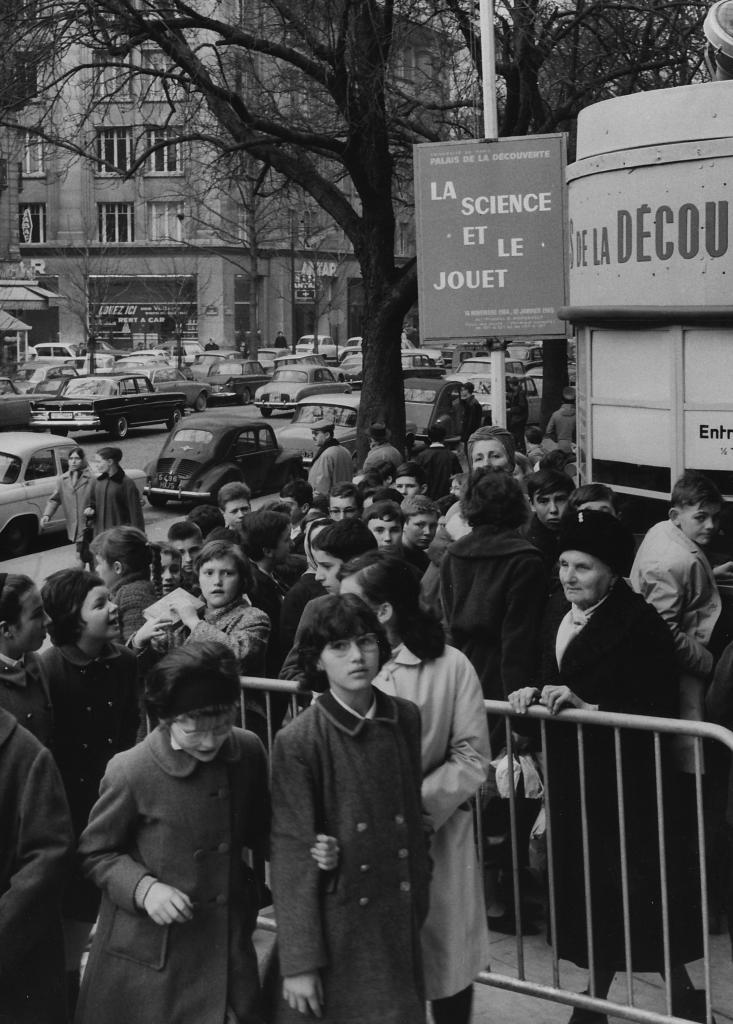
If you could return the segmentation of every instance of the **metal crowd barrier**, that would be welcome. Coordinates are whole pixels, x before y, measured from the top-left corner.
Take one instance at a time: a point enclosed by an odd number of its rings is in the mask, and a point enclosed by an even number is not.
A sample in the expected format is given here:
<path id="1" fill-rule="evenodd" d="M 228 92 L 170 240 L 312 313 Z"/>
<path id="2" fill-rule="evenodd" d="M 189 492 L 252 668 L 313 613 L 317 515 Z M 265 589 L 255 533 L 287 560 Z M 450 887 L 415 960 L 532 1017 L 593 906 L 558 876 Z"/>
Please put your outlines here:
<path id="1" fill-rule="evenodd" d="M 707 994 L 706 1017 L 708 1024 L 712 1021 L 712 986 L 707 895 L 706 845 L 703 799 L 703 741 L 715 741 L 733 752 L 733 732 L 714 724 L 645 716 L 565 709 L 556 717 L 540 706 L 532 706 L 522 718 L 537 721 L 542 749 L 547 747 L 547 729 L 574 729 L 577 737 L 582 843 L 582 870 L 585 895 L 589 986 L 588 994 L 575 992 L 561 986 L 560 962 L 554 945 L 546 947 L 551 960 L 552 984 L 528 978 L 522 924 L 522 900 L 520 862 L 517 837 L 517 795 L 513 771 L 508 771 L 509 793 L 508 798 L 515 933 L 516 975 L 502 974 L 489 969 L 480 973 L 475 981 L 496 988 L 588 1010 L 640 1024 L 681 1024 L 686 1019 L 672 1016 L 671 963 L 665 821 L 662 736 L 691 736 L 694 747 L 694 783 L 699 873 L 704 986 Z M 629 899 L 629 858 L 626 843 L 626 811 L 622 786 L 623 774 L 622 736 L 631 732 L 652 734 L 657 814 L 657 851 L 661 889 L 665 1011 L 648 1010 L 635 1005 L 635 979 L 631 969 L 631 933 Z M 592 980 L 595 957 L 590 887 L 593 870 L 590 855 L 588 824 L 588 800 L 593 796 L 586 791 L 584 733 L 587 725 L 612 730 L 616 781 L 624 938 L 626 1003 L 596 996 Z M 272 694 L 290 695 L 289 710 L 294 716 L 302 708 L 295 695 L 304 696 L 297 683 L 242 676 L 242 717 L 247 724 L 246 691 L 263 691 L 269 753 L 274 735 Z M 547 851 L 547 903 L 551 935 L 556 934 L 557 900 L 553 882 L 553 857 L 563 836 L 554 834 L 549 798 L 554 783 L 546 763 L 544 769 Z M 485 706 L 490 717 L 503 719 L 506 752 L 513 761 L 517 748 L 511 724 L 516 716 L 507 702 L 486 701 Z M 484 831 L 480 801 L 476 801 L 476 818 L 479 854 L 481 858 Z M 260 916 L 257 925 L 272 932 L 277 928 L 272 918 Z"/>

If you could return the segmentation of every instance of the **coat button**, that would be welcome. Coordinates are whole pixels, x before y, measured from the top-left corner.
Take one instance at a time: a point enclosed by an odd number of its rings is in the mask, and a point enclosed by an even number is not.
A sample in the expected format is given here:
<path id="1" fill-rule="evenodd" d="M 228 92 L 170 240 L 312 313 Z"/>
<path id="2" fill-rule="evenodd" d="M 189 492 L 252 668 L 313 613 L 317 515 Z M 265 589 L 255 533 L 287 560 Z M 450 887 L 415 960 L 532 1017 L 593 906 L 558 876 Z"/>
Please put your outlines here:
<path id="1" fill-rule="evenodd" d="M 409 852 L 407 848 L 402 848 L 398 850 L 398 858 L 403 859 L 407 858 L 409 853 Z"/>
<path id="2" fill-rule="evenodd" d="M 220 854 L 224 854 L 228 853 L 230 849 L 230 845 L 225 842 L 218 845 L 217 850 Z"/>
<path id="3" fill-rule="evenodd" d="M 367 823 L 363 822 L 358 822 L 356 825 L 356 830 L 359 832 L 363 832 L 367 830 Z"/>
<path id="4" fill-rule="evenodd" d="M 360 871 L 362 872 L 366 872 L 370 870 L 370 865 L 365 863 L 360 865 Z"/>
<path id="5" fill-rule="evenodd" d="M 400 814 L 397 814 L 394 819 L 396 824 L 399 825 L 403 825 L 405 822 L 404 816 Z"/>
<path id="6" fill-rule="evenodd" d="M 195 861 L 202 861 L 206 856 L 206 852 L 202 849 L 198 849 L 194 851 L 193 857 Z"/>
<path id="7" fill-rule="evenodd" d="M 400 884 L 400 891 L 407 893 L 411 891 L 411 883 L 407 881 L 402 881 Z"/>
<path id="8" fill-rule="evenodd" d="M 369 902 L 369 898 L 367 897 L 361 897 L 359 900 L 359 905 L 363 907 L 367 906 Z"/>

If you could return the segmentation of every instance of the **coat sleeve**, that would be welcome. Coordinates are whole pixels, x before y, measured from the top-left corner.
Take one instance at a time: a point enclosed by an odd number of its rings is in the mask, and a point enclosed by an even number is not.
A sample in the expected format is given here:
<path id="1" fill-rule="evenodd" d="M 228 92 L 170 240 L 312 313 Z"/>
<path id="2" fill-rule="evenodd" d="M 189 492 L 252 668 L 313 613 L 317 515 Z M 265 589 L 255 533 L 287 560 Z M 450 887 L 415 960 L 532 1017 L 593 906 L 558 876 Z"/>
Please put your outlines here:
<path id="1" fill-rule="evenodd" d="M 312 621 L 314 612 L 313 599 L 306 604 L 297 627 L 293 644 L 286 657 L 281 667 L 278 677 L 284 680 L 289 680 L 304 684 L 305 678 L 299 664 L 299 640 L 303 631 Z"/>
<path id="2" fill-rule="evenodd" d="M 43 512 L 43 516 L 47 516 L 50 520 L 54 516 L 61 502 L 62 481 L 62 477 L 58 476 L 56 480 L 53 492 L 49 497 Z"/>
<path id="3" fill-rule="evenodd" d="M 486 779 L 490 757 L 489 739 L 486 714 L 483 703 L 483 696 L 477 675 L 467 658 L 461 658 L 454 671 L 454 696 L 449 743 L 445 760 L 423 777 L 422 792 L 423 806 L 432 828 L 436 831 L 451 817 L 458 807 L 475 794 Z"/>
<path id="4" fill-rule="evenodd" d="M 319 829 L 318 813 L 318 785 L 312 757 L 291 740 L 287 730 L 276 737 L 272 763 L 272 790 L 273 820 L 271 846 L 271 878 L 278 930 L 278 940 L 282 974 L 286 977 L 319 970 L 329 964 L 322 919 L 321 873 L 310 854 L 310 847 Z"/>
<path id="5" fill-rule="evenodd" d="M 224 644 L 234 651 L 242 671 L 246 670 L 246 662 L 262 661 L 267 647 L 271 627 L 268 616 L 259 609 L 246 608 L 246 615 L 229 630 L 225 631 L 205 620 L 200 620 L 191 632 L 186 642 L 198 642 L 208 640 L 214 640 Z"/>
<path id="6" fill-rule="evenodd" d="M 58 770 L 48 749 L 40 748 L 25 779 L 18 803 L 17 848 L 14 852 L 14 865 L 7 887 L 0 897 L 0 977 L 11 975 L 14 970 L 23 966 L 30 951 L 39 941 L 48 925 L 49 907 L 59 900 L 64 880 L 71 863 L 74 841 L 68 806 Z"/>
<path id="7" fill-rule="evenodd" d="M 80 837 L 78 849 L 84 873 L 101 889 L 106 892 L 112 902 L 131 913 L 138 913 L 134 900 L 135 890 L 142 878 L 150 873 L 143 864 L 135 859 L 130 852 L 134 847 L 134 838 L 138 815 L 136 801 L 119 755 L 110 761 L 100 786 L 100 796 L 91 810 L 88 825 Z"/>
<path id="8" fill-rule="evenodd" d="M 671 568 L 658 562 L 650 562 L 640 566 L 635 565 L 632 569 L 632 586 L 650 604 L 654 607 L 671 631 L 679 668 L 705 679 L 713 669 L 713 655 L 699 640 L 688 634 L 680 627 L 686 596 L 686 589 Z"/>
<path id="9" fill-rule="evenodd" d="M 518 560 L 505 596 L 505 614 L 502 626 L 501 657 L 501 672 L 505 698 L 516 689 L 533 683 L 537 676 L 539 657 L 539 640 L 543 615 L 545 610 L 547 594 L 547 584 L 544 567 L 541 558 L 532 556 Z"/>
<path id="10" fill-rule="evenodd" d="M 128 496 L 128 506 L 130 518 L 130 525 L 138 528 L 145 533 L 145 525 L 140 494 L 133 480 L 126 476 Z"/>

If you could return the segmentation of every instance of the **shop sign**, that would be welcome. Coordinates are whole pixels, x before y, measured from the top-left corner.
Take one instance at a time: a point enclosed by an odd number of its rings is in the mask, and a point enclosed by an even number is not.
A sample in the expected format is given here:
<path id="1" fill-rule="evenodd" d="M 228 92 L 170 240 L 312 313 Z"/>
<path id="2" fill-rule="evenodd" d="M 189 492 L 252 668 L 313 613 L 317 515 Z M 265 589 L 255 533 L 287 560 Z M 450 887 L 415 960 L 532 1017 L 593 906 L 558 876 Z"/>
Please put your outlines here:
<path id="1" fill-rule="evenodd" d="M 729 411 L 693 411 L 685 413 L 685 464 L 703 470 L 733 470 L 733 410 Z"/>
<path id="2" fill-rule="evenodd" d="M 564 184 L 565 136 L 555 134 L 480 142 L 434 143 L 414 146 L 419 309 L 421 328 L 426 338 L 463 338 L 497 336 L 565 335 L 564 325 L 556 316 L 565 299 L 564 227 L 565 223 Z"/>

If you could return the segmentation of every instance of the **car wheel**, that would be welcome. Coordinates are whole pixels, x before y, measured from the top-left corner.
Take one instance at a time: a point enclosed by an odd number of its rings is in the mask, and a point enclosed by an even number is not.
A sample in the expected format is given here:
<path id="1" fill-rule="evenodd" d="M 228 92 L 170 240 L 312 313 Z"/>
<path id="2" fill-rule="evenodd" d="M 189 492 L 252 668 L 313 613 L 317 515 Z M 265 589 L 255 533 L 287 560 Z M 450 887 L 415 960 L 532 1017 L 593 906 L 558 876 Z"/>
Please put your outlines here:
<path id="1" fill-rule="evenodd" d="M 241 394 L 241 404 L 245 405 L 250 403 L 251 399 L 251 392 L 249 388 L 244 388 Z"/>
<path id="2" fill-rule="evenodd" d="M 272 414 L 272 409 L 269 407 L 264 406 L 260 408 L 261 415 L 264 417 L 268 417 Z"/>
<path id="3" fill-rule="evenodd" d="M 113 439 L 122 439 L 126 438 L 129 432 L 129 425 L 125 416 L 118 416 L 108 431 Z"/>
<path id="4" fill-rule="evenodd" d="M 197 397 L 193 405 L 194 410 L 198 412 L 202 412 L 206 410 L 208 401 L 207 393 L 202 391 Z"/>
<path id="5" fill-rule="evenodd" d="M 37 526 L 33 520 L 27 517 L 10 521 L 0 535 L 0 549 L 8 556 L 18 556 L 25 555 L 29 550 L 37 534 Z"/>
<path id="6" fill-rule="evenodd" d="M 161 508 L 165 507 L 168 501 L 166 497 L 158 495 L 148 495 L 147 499 L 150 505 L 155 508 Z"/>
<path id="7" fill-rule="evenodd" d="M 170 431 L 174 429 L 177 424 L 181 421 L 182 415 L 181 409 L 177 407 L 171 413 L 166 423 L 166 428 Z"/>

